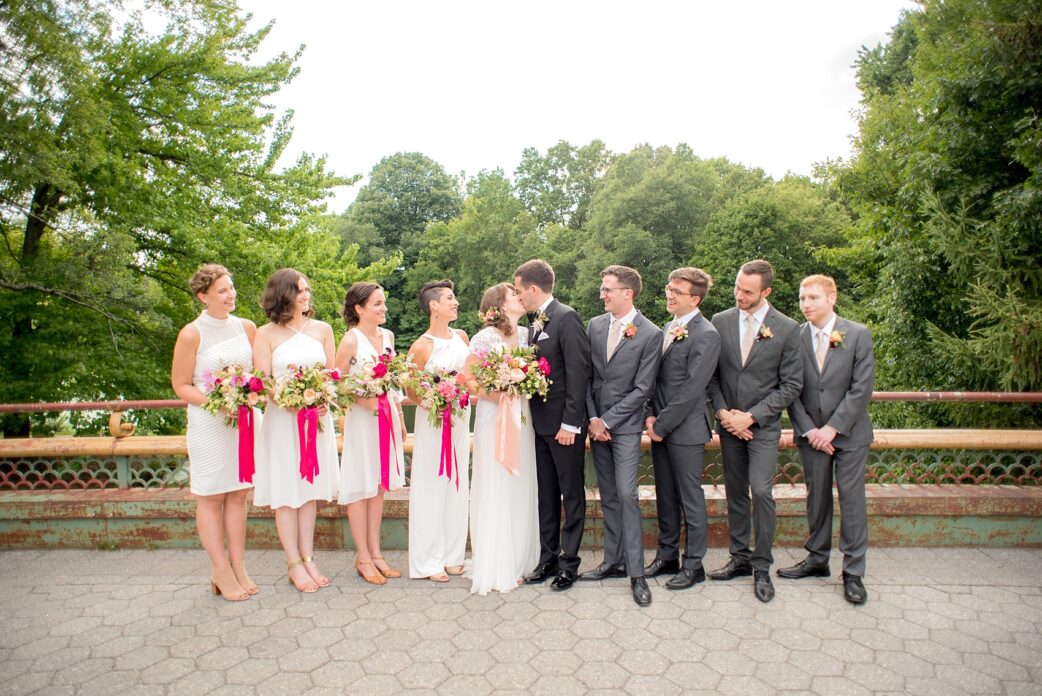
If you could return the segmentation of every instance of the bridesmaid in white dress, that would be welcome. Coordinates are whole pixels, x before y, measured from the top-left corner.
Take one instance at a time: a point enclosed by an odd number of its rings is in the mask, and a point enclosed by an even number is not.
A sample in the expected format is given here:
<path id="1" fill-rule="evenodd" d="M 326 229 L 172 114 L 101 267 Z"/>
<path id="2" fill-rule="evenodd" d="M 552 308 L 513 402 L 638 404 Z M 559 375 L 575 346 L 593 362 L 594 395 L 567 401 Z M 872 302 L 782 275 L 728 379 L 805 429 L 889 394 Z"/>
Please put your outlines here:
<path id="1" fill-rule="evenodd" d="M 300 475 L 300 453 L 296 414 L 269 402 L 261 427 L 257 461 L 255 504 L 273 508 L 281 544 L 285 553 L 289 580 L 300 592 L 314 592 L 330 582 L 314 562 L 313 552 L 318 500 L 333 501 L 339 476 L 335 435 L 331 414 L 320 410 L 322 428 L 318 435 L 317 448 L 319 470 L 311 484 Z M 287 373 L 289 364 L 309 366 L 319 363 L 332 368 L 334 339 L 331 326 L 312 318 L 311 290 L 307 278 L 295 270 L 286 268 L 275 272 L 269 279 L 262 300 L 262 307 L 270 322 L 259 329 L 254 344 L 254 365 L 277 378 Z"/>
<path id="2" fill-rule="evenodd" d="M 207 264 L 199 268 L 190 281 L 191 292 L 206 307 L 196 320 L 182 328 L 175 343 L 171 374 L 172 386 L 178 397 L 188 402 L 187 446 L 189 459 L 190 488 L 197 501 L 196 522 L 200 539 L 211 563 L 211 591 L 231 601 L 242 601 L 259 590 L 246 573 L 244 565 L 247 493 L 253 484 L 240 482 L 238 472 L 238 435 L 236 429 L 225 424 L 223 415 L 212 415 L 200 407 L 208 400 L 202 389 L 205 371 L 222 369 L 230 364 L 239 364 L 250 370 L 252 364 L 252 342 L 257 330 L 252 322 L 230 315 L 235 308 L 236 293 L 230 274 L 223 265 Z"/>
<path id="3" fill-rule="evenodd" d="M 521 405 L 523 419 L 520 436 L 520 469 L 516 475 L 510 473 L 495 458 L 496 420 L 501 392 L 488 393 L 482 390 L 478 394 L 474 432 L 474 460 L 471 498 L 470 533 L 473 557 L 472 592 L 484 595 L 490 591 L 509 592 L 522 582 L 523 577 L 538 561 L 539 551 L 537 490 L 534 434 L 528 401 L 523 399 Z M 486 320 L 486 327 L 473 336 L 468 365 L 479 361 L 476 353 L 496 351 L 527 344 L 525 333 L 518 331 L 517 323 L 525 311 L 512 285 L 502 283 L 485 290 L 479 310 L 487 317 L 490 309 L 496 309 L 497 317 Z M 477 393 L 477 381 L 471 380 L 467 386 Z"/>
<path id="4" fill-rule="evenodd" d="M 380 540 L 384 495 L 385 491 L 381 484 L 381 469 L 376 397 L 357 400 L 344 416 L 344 444 L 342 454 L 338 503 L 347 505 L 349 525 L 357 553 L 355 567 L 358 575 L 371 584 L 382 585 L 389 578 L 401 578 L 401 572 L 389 566 L 381 555 Z M 347 289 L 343 313 L 349 331 L 341 340 L 336 353 L 335 365 L 343 371 L 358 373 L 375 363 L 381 354 L 394 350 L 394 333 L 380 327 L 386 320 L 386 302 L 383 290 L 378 284 L 358 281 Z M 399 489 L 405 485 L 403 448 L 405 431 L 404 418 L 399 405 L 401 394 L 391 394 L 389 399 L 392 410 L 392 445 L 389 466 L 389 490 Z"/>
<path id="5" fill-rule="evenodd" d="M 409 578 L 427 578 L 436 582 L 447 582 L 450 576 L 463 574 L 468 527 L 470 443 L 469 434 L 470 408 L 452 421 L 452 445 L 455 455 L 451 479 L 439 474 L 442 443 L 442 427 L 430 425 L 427 409 L 417 407 L 415 420 L 413 453 L 410 472 L 409 535 Z M 454 293 L 451 279 L 426 283 L 418 294 L 421 307 L 430 318 L 428 330 L 409 349 L 416 368 L 462 371 L 469 352 L 469 339 L 464 331 L 450 328 L 450 323 L 457 319 L 459 303 Z"/>

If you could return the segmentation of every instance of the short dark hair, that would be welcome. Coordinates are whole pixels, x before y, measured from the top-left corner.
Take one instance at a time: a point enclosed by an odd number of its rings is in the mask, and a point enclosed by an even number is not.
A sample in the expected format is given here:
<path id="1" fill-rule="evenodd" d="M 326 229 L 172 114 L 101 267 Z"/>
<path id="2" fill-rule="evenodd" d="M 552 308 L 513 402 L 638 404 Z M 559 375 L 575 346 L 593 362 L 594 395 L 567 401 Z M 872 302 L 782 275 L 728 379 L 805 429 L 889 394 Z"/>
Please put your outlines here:
<path id="1" fill-rule="evenodd" d="M 231 275 L 225 266 L 218 264 L 205 264 L 200 266 L 189 282 L 189 286 L 193 295 L 197 295 L 201 293 L 206 293 L 209 289 L 217 280 L 226 275 Z"/>
<path id="2" fill-rule="evenodd" d="M 668 281 L 681 280 L 688 282 L 692 287 L 692 295 L 704 299 L 713 284 L 711 276 L 702 269 L 691 267 L 682 267 L 671 272 L 668 277 Z"/>
<path id="3" fill-rule="evenodd" d="M 430 303 L 433 301 L 440 300 L 442 296 L 442 290 L 454 290 L 454 283 L 450 280 L 447 279 L 438 281 L 432 281 L 423 285 L 418 294 L 419 303 L 423 312 L 429 316 L 431 314 Z"/>
<path id="4" fill-rule="evenodd" d="M 377 290 L 382 288 L 379 284 L 372 282 L 364 281 L 360 281 L 353 284 L 347 288 L 342 313 L 345 323 L 350 327 L 357 325 L 361 320 L 355 308 L 358 305 L 366 305 L 371 295 Z"/>
<path id="5" fill-rule="evenodd" d="M 511 283 L 500 283 L 485 290 L 482 296 L 478 312 L 483 315 L 490 309 L 494 308 L 498 311 L 492 319 L 483 319 L 484 326 L 493 326 L 499 329 L 505 336 L 509 337 L 513 331 L 509 320 L 503 311 L 503 307 L 508 292 L 517 292 Z"/>
<path id="6" fill-rule="evenodd" d="M 261 300 L 261 306 L 268 319 L 277 324 L 284 324 L 294 317 L 296 299 L 299 293 L 298 286 L 300 279 L 308 280 L 303 274 L 293 268 L 284 268 L 276 271 L 269 278 Z M 314 315 L 313 307 L 309 307 L 304 314 L 307 318 Z"/>
<path id="7" fill-rule="evenodd" d="M 543 292 L 548 293 L 552 292 L 555 280 L 555 275 L 552 267 L 545 261 L 541 259 L 533 259 L 524 263 L 517 268 L 513 274 L 514 278 L 520 278 L 520 283 L 527 286 L 534 285 L 540 288 Z"/>
<path id="8" fill-rule="evenodd" d="M 742 265 L 739 272 L 748 275 L 759 275 L 761 278 L 761 290 L 772 287 L 774 272 L 772 265 L 768 261 L 761 259 L 757 259 L 746 262 Z"/>
<path id="9" fill-rule="evenodd" d="M 642 281 L 640 273 L 635 269 L 621 265 L 610 265 L 599 274 L 602 279 L 608 275 L 612 275 L 616 277 L 623 288 L 630 289 L 633 293 L 634 300 L 639 295 L 642 288 Z"/>

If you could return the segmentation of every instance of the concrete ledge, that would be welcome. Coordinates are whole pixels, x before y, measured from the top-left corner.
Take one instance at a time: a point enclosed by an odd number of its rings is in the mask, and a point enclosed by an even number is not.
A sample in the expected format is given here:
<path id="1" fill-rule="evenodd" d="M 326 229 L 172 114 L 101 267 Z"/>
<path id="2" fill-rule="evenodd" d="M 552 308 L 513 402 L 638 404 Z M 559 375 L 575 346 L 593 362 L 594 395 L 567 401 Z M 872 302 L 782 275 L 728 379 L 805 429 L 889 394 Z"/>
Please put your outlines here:
<path id="1" fill-rule="evenodd" d="M 189 491 L 178 489 L 110 489 L 70 491 L 21 491 L 0 493 L 0 548 L 181 548 L 198 546 L 194 520 L 195 503 Z M 871 544 L 879 546 L 961 546 L 1042 547 L 1042 487 L 883 484 L 867 485 L 867 496 Z M 804 485 L 779 485 L 774 488 L 778 519 L 776 543 L 782 546 L 801 546 L 806 536 Z M 320 548 L 339 549 L 352 547 L 344 506 L 320 504 L 315 544 Z M 387 496 L 383 534 L 385 548 L 407 548 L 408 490 L 400 490 Z M 254 548 L 279 548 L 272 509 L 249 506 L 248 544 Z M 711 546 L 727 546 L 726 503 L 723 487 L 705 486 Z M 587 491 L 587 521 L 584 546 L 600 547 L 603 529 L 598 491 Z M 640 490 L 646 548 L 655 548 L 657 532 L 654 486 L 643 486 Z"/>

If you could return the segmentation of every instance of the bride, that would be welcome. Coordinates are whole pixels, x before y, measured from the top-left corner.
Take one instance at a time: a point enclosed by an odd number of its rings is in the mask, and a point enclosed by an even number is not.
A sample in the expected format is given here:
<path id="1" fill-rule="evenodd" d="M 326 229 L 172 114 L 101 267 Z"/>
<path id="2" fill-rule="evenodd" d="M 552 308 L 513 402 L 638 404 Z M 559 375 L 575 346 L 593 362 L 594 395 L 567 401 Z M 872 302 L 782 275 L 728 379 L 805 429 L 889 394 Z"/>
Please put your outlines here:
<path id="1" fill-rule="evenodd" d="M 521 399 L 520 468 L 516 474 L 510 473 L 495 457 L 496 423 L 501 393 L 478 390 L 476 381 L 472 379 L 466 384 L 478 397 L 474 430 L 474 449 L 471 497 L 470 531 L 473 559 L 471 592 L 485 595 L 491 590 L 507 593 L 522 582 L 522 576 L 538 563 L 539 549 L 534 438 L 528 400 Z M 471 339 L 468 366 L 481 360 L 478 354 L 528 345 L 525 337 L 516 324 L 525 311 L 512 285 L 502 282 L 486 290 L 481 300 L 480 313 L 486 326 Z"/>

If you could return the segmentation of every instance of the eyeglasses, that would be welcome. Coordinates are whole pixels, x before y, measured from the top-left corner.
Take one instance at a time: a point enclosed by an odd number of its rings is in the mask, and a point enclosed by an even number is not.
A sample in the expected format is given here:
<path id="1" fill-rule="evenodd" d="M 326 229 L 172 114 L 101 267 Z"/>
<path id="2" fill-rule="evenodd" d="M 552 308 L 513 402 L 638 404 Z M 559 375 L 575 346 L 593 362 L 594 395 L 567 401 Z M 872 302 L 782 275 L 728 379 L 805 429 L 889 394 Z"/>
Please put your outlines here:
<path id="1" fill-rule="evenodd" d="M 696 293 L 685 292 L 678 289 L 672 286 L 667 285 L 664 289 L 666 296 L 676 296 L 681 295 L 694 296 Z"/>
<path id="2" fill-rule="evenodd" d="M 599 288 L 599 293 L 603 295 L 609 294 L 613 292 L 626 289 L 626 288 L 617 287 L 615 288 L 608 288 L 603 286 Z"/>

